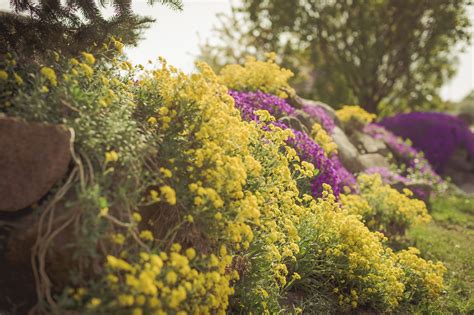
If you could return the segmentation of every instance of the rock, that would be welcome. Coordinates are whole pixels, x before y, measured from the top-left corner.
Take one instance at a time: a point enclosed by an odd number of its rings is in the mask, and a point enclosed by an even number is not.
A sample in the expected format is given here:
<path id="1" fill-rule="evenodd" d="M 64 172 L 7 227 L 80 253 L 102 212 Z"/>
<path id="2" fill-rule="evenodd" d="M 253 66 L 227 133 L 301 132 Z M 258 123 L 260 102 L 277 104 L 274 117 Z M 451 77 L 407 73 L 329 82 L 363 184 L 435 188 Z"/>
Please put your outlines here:
<path id="1" fill-rule="evenodd" d="M 70 134 L 63 126 L 38 123 L 30 123 L 14 118 L 0 117 L 0 211 L 16 211 L 29 206 L 37 202 L 66 174 L 71 157 L 69 146 Z"/>
<path id="2" fill-rule="evenodd" d="M 385 156 L 389 153 L 389 151 L 387 147 L 383 141 L 379 139 L 374 138 L 364 133 L 357 131 L 352 134 L 351 139 L 356 144 L 361 146 L 365 152 L 370 153 L 378 153 Z"/>
<path id="3" fill-rule="evenodd" d="M 301 110 L 296 110 L 292 116 L 299 120 L 306 130 L 306 131 L 309 135 L 312 129 L 313 123 L 313 122 L 311 118 L 308 114 Z"/>
<path id="4" fill-rule="evenodd" d="M 359 160 L 359 153 L 356 147 L 351 143 L 346 135 L 342 129 L 336 126 L 333 131 L 332 135 L 333 141 L 337 144 L 338 148 L 338 154 L 341 161 L 344 166 L 353 173 L 361 171 L 363 169 L 362 165 Z"/>
<path id="5" fill-rule="evenodd" d="M 452 155 L 443 170 L 443 175 L 451 178 L 453 183 L 457 185 L 462 191 L 471 195 L 474 195 L 474 165 L 473 161 L 469 160 L 469 155 L 466 150 L 462 148 L 458 148 Z"/>
<path id="6" fill-rule="evenodd" d="M 390 165 L 386 158 L 380 154 L 376 153 L 367 153 L 369 154 L 364 154 L 359 156 L 359 161 L 362 166 L 363 170 L 373 167 L 384 167 L 389 169 Z"/>

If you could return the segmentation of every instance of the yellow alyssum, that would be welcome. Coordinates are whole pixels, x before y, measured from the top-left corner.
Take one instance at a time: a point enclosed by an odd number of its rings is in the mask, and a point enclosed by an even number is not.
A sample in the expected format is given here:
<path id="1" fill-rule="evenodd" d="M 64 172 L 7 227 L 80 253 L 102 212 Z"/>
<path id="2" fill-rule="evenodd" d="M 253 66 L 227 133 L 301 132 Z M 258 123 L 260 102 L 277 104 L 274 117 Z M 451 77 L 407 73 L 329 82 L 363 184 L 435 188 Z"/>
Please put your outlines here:
<path id="1" fill-rule="evenodd" d="M 219 73 L 219 82 L 231 89 L 242 91 L 254 91 L 259 90 L 268 93 L 272 93 L 284 98 L 291 94 L 295 93 L 294 89 L 288 84 L 288 79 L 292 77 L 293 73 L 289 70 L 281 68 L 275 63 L 276 54 L 272 53 L 266 54 L 267 60 L 265 61 L 259 61 L 252 57 L 247 57 L 243 66 L 235 64 L 225 66 Z"/>
<path id="2" fill-rule="evenodd" d="M 337 153 L 338 148 L 336 142 L 335 144 L 331 136 L 324 130 L 320 124 L 315 123 L 312 127 L 311 134 L 311 136 L 316 143 L 323 149 L 324 153 L 326 156 L 330 156 Z"/>
<path id="3" fill-rule="evenodd" d="M 336 111 L 336 115 L 339 120 L 344 124 L 346 124 L 353 120 L 365 125 L 373 121 L 377 115 L 369 113 L 359 106 L 357 105 L 344 105 L 342 108 Z"/>
<path id="4" fill-rule="evenodd" d="M 52 86 L 57 86 L 58 82 L 57 81 L 57 77 L 55 72 L 52 68 L 48 67 L 42 67 L 40 70 L 41 75 L 49 81 Z"/>

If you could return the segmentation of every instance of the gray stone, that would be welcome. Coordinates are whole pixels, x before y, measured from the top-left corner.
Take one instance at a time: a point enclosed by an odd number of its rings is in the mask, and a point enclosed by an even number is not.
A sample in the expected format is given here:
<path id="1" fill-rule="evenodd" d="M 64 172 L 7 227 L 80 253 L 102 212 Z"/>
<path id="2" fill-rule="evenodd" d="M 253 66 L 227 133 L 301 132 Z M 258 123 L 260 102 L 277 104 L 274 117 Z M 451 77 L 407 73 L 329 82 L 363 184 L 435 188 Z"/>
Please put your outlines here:
<path id="1" fill-rule="evenodd" d="M 389 169 L 390 165 L 388 161 L 385 157 L 380 154 L 376 153 L 367 153 L 369 154 L 364 154 L 359 156 L 359 160 L 361 165 L 364 170 L 373 167 L 385 167 Z"/>
<path id="2" fill-rule="evenodd" d="M 342 163 L 346 168 L 352 172 L 358 172 L 363 169 L 361 164 L 359 160 L 359 153 L 357 149 L 351 142 L 342 129 L 336 126 L 333 131 L 332 135 L 333 141 L 337 144 L 338 148 L 338 154 L 340 159 Z"/>
<path id="3" fill-rule="evenodd" d="M 379 139 L 374 138 L 364 133 L 357 131 L 351 135 L 351 140 L 356 144 L 361 146 L 365 152 L 370 153 L 379 153 L 383 155 L 385 155 L 389 153 L 389 151 L 387 147 L 383 141 Z"/>
<path id="4" fill-rule="evenodd" d="M 40 200 L 67 172 L 69 163 L 71 159 L 70 147 L 70 132 L 62 126 L 38 123 L 29 123 L 16 118 L 0 117 L 0 211 L 16 211 L 32 205 Z"/>

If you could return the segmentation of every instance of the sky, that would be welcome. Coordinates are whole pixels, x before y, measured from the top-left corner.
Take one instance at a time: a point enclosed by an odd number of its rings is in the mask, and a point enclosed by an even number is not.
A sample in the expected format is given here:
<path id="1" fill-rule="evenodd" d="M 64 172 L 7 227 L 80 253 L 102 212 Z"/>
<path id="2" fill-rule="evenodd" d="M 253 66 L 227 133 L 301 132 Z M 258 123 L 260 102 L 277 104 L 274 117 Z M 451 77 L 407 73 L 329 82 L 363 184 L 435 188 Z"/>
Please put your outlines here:
<path id="1" fill-rule="evenodd" d="M 217 24 L 216 14 L 220 12 L 230 12 L 232 0 L 184 0 L 184 10 L 180 12 L 174 11 L 162 6 L 156 5 L 152 7 L 148 6 L 145 0 L 139 0 L 134 3 L 134 9 L 137 13 L 154 17 L 157 21 L 143 34 L 144 39 L 140 42 L 138 47 L 130 48 L 126 50 L 132 62 L 145 64 L 149 60 L 153 60 L 160 55 L 166 58 L 169 63 L 187 72 L 192 71 L 195 58 L 199 52 L 199 38 L 203 41 L 207 38 L 212 38 L 212 27 Z M 458 55 L 459 61 L 458 70 L 455 76 L 442 87 L 441 94 L 444 100 L 458 101 L 464 98 L 474 87 L 474 40 L 466 51 Z M 469 14 L 474 24 L 474 8 L 471 7 Z M 471 33 L 474 33 L 474 25 Z"/>
<path id="2" fill-rule="evenodd" d="M 126 48 L 126 52 L 133 63 L 147 64 L 147 60 L 155 60 L 159 56 L 165 57 L 170 64 L 187 72 L 194 70 L 194 61 L 199 52 L 199 43 L 213 36 L 212 29 L 217 23 L 216 14 L 220 12 L 230 12 L 231 3 L 239 0 L 184 0 L 184 11 L 174 11 L 166 7 L 157 4 L 153 6 L 147 5 L 147 0 L 137 0 L 133 2 L 134 12 L 155 18 L 156 22 L 152 24 L 150 28 L 144 31 L 142 40 L 137 47 Z M 462 53 L 458 55 L 459 62 L 457 73 L 440 91 L 444 100 L 459 101 L 474 88 L 474 39 L 470 46 Z M 0 9 L 8 9 L 9 1 L 5 0 L 0 0 Z M 470 7 L 469 14 L 474 25 L 474 8 Z M 470 29 L 474 35 L 474 26 Z"/>

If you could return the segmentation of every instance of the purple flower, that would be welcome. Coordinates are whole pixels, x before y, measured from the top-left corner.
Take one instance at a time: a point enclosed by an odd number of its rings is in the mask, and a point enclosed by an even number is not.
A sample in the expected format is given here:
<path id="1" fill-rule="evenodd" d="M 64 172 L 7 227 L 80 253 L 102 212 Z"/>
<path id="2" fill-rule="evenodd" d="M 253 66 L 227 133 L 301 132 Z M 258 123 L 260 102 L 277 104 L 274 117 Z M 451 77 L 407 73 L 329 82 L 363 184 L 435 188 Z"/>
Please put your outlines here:
<path id="1" fill-rule="evenodd" d="M 333 120 L 326 111 L 326 110 L 321 107 L 315 105 L 311 105 L 305 104 L 302 109 L 305 112 L 310 116 L 318 121 L 322 126 L 328 133 L 331 133 L 335 127 L 335 124 Z"/>
<path id="2" fill-rule="evenodd" d="M 259 110 L 267 110 L 269 113 L 278 118 L 290 115 L 295 112 L 294 108 L 286 102 L 286 100 L 273 95 L 264 93 L 260 91 L 254 92 L 241 92 L 230 90 L 229 93 L 235 100 L 235 105 L 241 112 L 242 117 L 246 120 L 257 120 L 257 117 L 254 113 L 254 111 Z"/>
<path id="3" fill-rule="evenodd" d="M 325 155 L 323 149 L 310 138 L 306 133 L 292 129 L 295 137 L 287 140 L 287 144 L 295 149 L 301 160 L 312 163 L 320 171 L 313 180 L 311 184 L 311 189 L 314 196 L 319 197 L 323 191 L 322 184 L 325 183 L 331 186 L 335 196 L 338 196 L 342 184 L 339 178 L 338 173 L 332 160 Z M 243 92 L 229 91 L 229 93 L 234 99 L 236 108 L 240 109 L 243 119 L 258 121 L 258 117 L 253 112 L 257 110 L 267 110 L 273 115 L 279 117 L 291 114 L 295 111 L 286 101 L 278 97 L 260 92 Z M 273 124 L 283 129 L 290 128 L 279 121 Z M 342 172 L 342 165 L 338 165 L 337 169 Z M 348 174 L 344 174 L 344 178 L 348 178 Z"/>
<path id="4" fill-rule="evenodd" d="M 368 174 L 380 174 L 382 179 L 384 183 L 388 184 L 392 184 L 398 182 L 405 184 L 409 183 L 410 181 L 409 179 L 396 173 L 385 167 L 373 167 L 366 169 L 364 172 Z"/>
<path id="5" fill-rule="evenodd" d="M 419 173 L 425 180 L 434 184 L 439 183 L 442 181 L 441 179 L 432 168 L 430 164 L 423 156 L 423 154 L 401 138 L 397 136 L 380 125 L 376 124 L 369 124 L 364 127 L 363 131 L 374 138 L 382 140 L 387 145 L 397 158 L 401 160 L 403 164 L 407 165 L 409 169 L 408 171 L 412 173 Z"/>
<path id="6" fill-rule="evenodd" d="M 474 160 L 474 134 L 463 120 L 457 117 L 442 113 L 428 112 L 415 112 L 413 113 L 401 114 L 383 119 L 380 124 L 397 135 L 406 139 L 410 139 L 414 147 L 424 152 L 427 159 L 437 172 L 442 172 L 454 152 L 460 147 L 466 149 L 471 160 Z"/>

